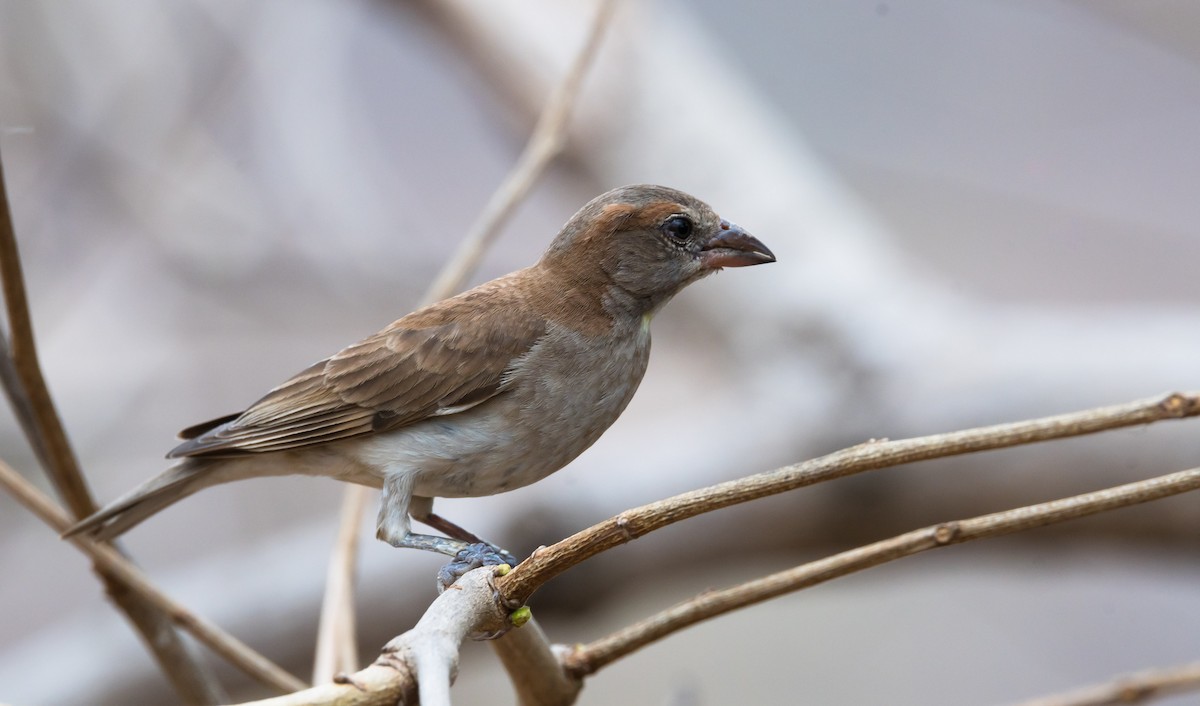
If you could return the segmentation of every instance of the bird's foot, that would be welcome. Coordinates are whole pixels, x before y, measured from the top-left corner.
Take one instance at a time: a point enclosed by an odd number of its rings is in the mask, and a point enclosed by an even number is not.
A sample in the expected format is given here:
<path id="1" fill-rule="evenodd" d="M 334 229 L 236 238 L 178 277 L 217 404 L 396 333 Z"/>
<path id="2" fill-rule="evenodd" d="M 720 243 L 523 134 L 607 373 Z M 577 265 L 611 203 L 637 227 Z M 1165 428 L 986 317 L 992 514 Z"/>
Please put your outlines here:
<path id="1" fill-rule="evenodd" d="M 519 564 L 519 560 L 509 552 L 484 542 L 480 542 L 467 545 L 455 554 L 454 559 L 439 570 L 437 580 L 439 593 L 445 590 L 459 578 L 471 570 L 485 566 L 507 565 L 513 568 Z"/>

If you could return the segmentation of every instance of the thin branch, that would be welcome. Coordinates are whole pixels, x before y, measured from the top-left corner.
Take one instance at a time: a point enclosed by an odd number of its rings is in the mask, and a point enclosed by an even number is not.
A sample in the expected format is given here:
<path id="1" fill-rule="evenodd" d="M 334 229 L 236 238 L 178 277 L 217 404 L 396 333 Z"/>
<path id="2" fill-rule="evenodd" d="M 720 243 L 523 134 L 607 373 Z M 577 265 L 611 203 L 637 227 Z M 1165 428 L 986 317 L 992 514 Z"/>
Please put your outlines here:
<path id="1" fill-rule="evenodd" d="M 0 269 L 11 345 L 5 345 L 11 356 L 12 370 L 21 389 L 9 391 L 14 397 L 22 393 L 26 403 L 17 406 L 20 413 L 32 415 L 32 429 L 37 433 L 33 442 L 47 462 L 44 469 L 73 515 L 78 518 L 83 518 L 95 511 L 96 507 L 83 479 L 77 460 L 68 442 L 62 423 L 44 380 L 38 359 L 24 281 L 10 209 L 7 199 L 3 170 L 0 163 Z"/>
<path id="2" fill-rule="evenodd" d="M 199 641 L 251 676 L 265 684 L 285 692 L 307 688 L 305 684 L 215 625 L 184 607 L 152 584 L 150 580 L 122 554 L 106 543 L 96 542 L 84 535 L 75 535 L 69 540 L 93 561 L 98 570 L 127 588 L 127 592 L 142 602 L 153 607 L 159 614 L 193 634 Z M 0 484 L 25 507 L 60 534 L 73 524 L 65 512 L 6 463 L 0 460 Z"/>
<path id="3" fill-rule="evenodd" d="M 51 464 L 48 452 L 44 445 L 42 435 L 38 432 L 35 412 L 27 396 L 23 394 L 21 377 L 18 372 L 6 337 L 0 334 L 0 385 L 2 385 L 13 412 L 41 467 L 48 468 Z"/>
<path id="4" fill-rule="evenodd" d="M 616 4 L 615 0 L 600 0 L 588 37 L 562 81 L 549 96 L 522 154 L 488 202 L 453 255 L 430 286 L 421 301 L 427 304 L 449 297 L 461 288 L 504 225 L 550 163 L 564 148 L 569 118 L 588 68 L 592 65 Z M 348 640 L 354 642 L 353 602 L 338 594 L 352 584 L 360 538 L 358 533 L 371 490 L 362 486 L 351 486 L 345 492 L 338 539 L 330 559 L 326 591 L 328 595 L 323 606 L 317 649 L 319 655 L 337 653 L 333 643 Z M 332 671 L 352 669 L 352 665 L 340 663 Z M 320 674 L 332 673 L 322 663 Z"/>
<path id="5" fill-rule="evenodd" d="M 1140 703 L 1164 696 L 1200 690 L 1200 661 L 1173 667 L 1149 669 L 1119 678 L 1107 683 L 1092 686 L 1066 693 L 1021 702 L 1018 706 L 1102 706 Z"/>
<path id="6" fill-rule="evenodd" d="M 754 604 L 888 562 L 936 548 L 1003 535 L 1155 500 L 1200 488 L 1200 469 L 1191 469 L 1155 478 L 1048 502 L 926 527 L 808 563 L 727 589 L 703 594 L 575 650 L 564 658 L 564 665 L 569 672 L 582 676 L 592 674 L 616 660 L 691 625 Z"/>
<path id="7" fill-rule="evenodd" d="M 353 590 L 360 544 L 359 531 L 368 501 L 372 496 L 371 490 L 364 486 L 352 485 L 344 491 L 337 538 L 327 567 L 325 596 L 323 600 L 315 649 L 314 684 L 323 684 L 334 675 L 357 670 L 356 647 L 352 651 L 346 645 L 357 645 L 357 637 Z M 356 661 L 349 661 L 352 656 Z"/>
<path id="8" fill-rule="evenodd" d="M 357 645 L 354 616 L 354 600 L 359 543 L 358 538 L 360 525 L 344 521 L 340 526 L 327 571 L 326 588 L 321 610 L 317 636 L 312 683 L 323 684 L 332 681 L 335 675 L 356 670 L 358 665 Z M 357 516 L 361 518 L 364 505 L 369 496 L 364 487 L 356 486 L 352 488 L 363 492 L 346 492 L 343 497 L 342 516 L 346 518 Z"/>
<path id="9" fill-rule="evenodd" d="M 594 60 L 616 5 L 615 0 L 601 0 L 586 40 L 563 79 L 550 94 L 527 143 L 517 162 L 494 193 L 451 259 L 432 284 L 424 302 L 429 303 L 453 295 L 474 269 L 488 246 L 546 168 L 565 146 L 569 119 L 584 78 Z"/>
<path id="10" fill-rule="evenodd" d="M 626 511 L 536 552 L 507 575 L 497 580 L 497 585 L 508 601 L 523 602 L 547 580 L 595 555 L 663 527 L 703 513 L 833 479 L 905 463 L 1095 433 L 1113 429 L 1200 415 L 1200 393 L 1175 393 L 1162 397 L 1037 419 L 896 441 L 874 440 L 818 458 L 682 494 Z"/>
<path id="11" fill-rule="evenodd" d="M 82 519 L 95 511 L 96 507 L 44 379 L 37 354 L 32 322 L 2 164 L 0 159 L 0 270 L 11 344 L 0 335 L 1 346 L 0 378 L 16 415 L 42 467 L 73 516 Z M 227 699 L 210 667 L 197 657 L 174 629 L 169 619 L 135 592 L 130 591 L 98 564 L 96 570 L 108 594 L 134 627 L 162 671 L 185 702 L 194 704 L 217 703 Z"/>

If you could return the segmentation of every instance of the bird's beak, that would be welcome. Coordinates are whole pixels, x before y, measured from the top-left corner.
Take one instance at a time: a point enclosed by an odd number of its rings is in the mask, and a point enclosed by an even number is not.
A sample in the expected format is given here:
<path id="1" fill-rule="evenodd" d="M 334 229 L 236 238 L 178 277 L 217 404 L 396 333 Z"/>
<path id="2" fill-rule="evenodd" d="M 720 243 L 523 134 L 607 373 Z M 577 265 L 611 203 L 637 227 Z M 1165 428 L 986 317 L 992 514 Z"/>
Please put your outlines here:
<path id="1" fill-rule="evenodd" d="M 772 252 L 762 243 L 736 225 L 723 220 L 720 224 L 720 230 L 702 246 L 701 261 L 706 268 L 717 269 L 724 267 L 740 267 L 774 262 L 776 259 Z"/>

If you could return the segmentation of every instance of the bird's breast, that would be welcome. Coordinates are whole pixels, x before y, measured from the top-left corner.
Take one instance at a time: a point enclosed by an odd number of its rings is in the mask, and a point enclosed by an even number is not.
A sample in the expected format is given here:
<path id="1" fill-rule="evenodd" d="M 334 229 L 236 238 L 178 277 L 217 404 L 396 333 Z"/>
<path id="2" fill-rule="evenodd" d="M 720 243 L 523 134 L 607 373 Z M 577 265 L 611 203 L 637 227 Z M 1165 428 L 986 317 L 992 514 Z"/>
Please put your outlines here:
<path id="1" fill-rule="evenodd" d="M 587 336 L 565 328 L 551 329 L 513 371 L 513 396 L 524 411 L 523 417 L 528 423 L 527 433 L 540 441 L 543 448 L 557 451 L 572 458 L 592 444 L 622 413 L 642 380 L 647 366 L 650 344 L 649 332 L 638 324 L 626 330 L 617 329 L 603 336 Z"/>
<path id="2" fill-rule="evenodd" d="M 471 497 L 495 494 L 533 483 L 562 468 L 591 445 L 616 420 L 632 398 L 647 367 L 650 338 L 637 322 L 627 330 L 599 336 L 587 335 L 552 325 L 545 336 L 513 364 L 499 395 L 465 412 L 430 419 L 400 430 L 391 446 L 407 455 L 403 465 L 417 471 L 416 494 L 441 497 Z"/>

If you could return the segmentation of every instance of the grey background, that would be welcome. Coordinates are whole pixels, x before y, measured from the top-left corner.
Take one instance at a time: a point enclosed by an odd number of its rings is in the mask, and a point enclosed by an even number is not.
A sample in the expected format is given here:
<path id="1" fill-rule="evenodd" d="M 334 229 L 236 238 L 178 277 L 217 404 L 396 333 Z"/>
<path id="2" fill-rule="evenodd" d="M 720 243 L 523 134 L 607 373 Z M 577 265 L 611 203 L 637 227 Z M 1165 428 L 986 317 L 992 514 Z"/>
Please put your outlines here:
<path id="1" fill-rule="evenodd" d="M 374 2 L 26 2 L 0 1 L 0 140 L 46 374 L 98 499 L 110 499 L 159 469 L 177 428 L 240 408 L 286 377 L 408 311 L 518 153 L 531 121 L 525 103 L 457 43 L 426 5 Z M 880 228 L 916 278 L 956 292 L 986 326 L 991 306 L 1047 312 L 1049 331 L 1080 321 L 1114 329 L 1163 320 L 1160 337 L 1130 337 L 1131 352 L 1171 348 L 1171 324 L 1196 313 L 1200 163 L 1200 8 L 1189 2 L 708 3 L 665 8 L 701 28 L 689 50 L 726 64 L 862 217 Z M 713 704 L 732 701 L 921 704 L 999 703 L 1078 685 L 1116 673 L 1191 660 L 1200 652 L 1196 499 L 1186 496 L 1024 537 L 945 550 L 806 591 L 680 634 L 589 681 L 582 703 Z M 820 425 L 781 407 L 776 396 L 804 397 L 774 365 L 831 370 L 820 326 L 779 330 L 778 311 L 806 309 L 778 283 L 800 276 L 811 242 L 834 234 L 796 231 L 698 192 L 780 254 L 777 266 L 725 273 L 688 291 L 655 321 L 655 356 L 639 397 L 609 434 L 568 470 L 516 494 L 438 504 L 450 516 L 523 552 L 644 501 L 829 451 L 868 437 L 936 432 L 1197 387 L 1195 370 L 1114 368 L 1079 360 L 1097 379 L 1094 395 L 1031 375 L 1027 386 L 1049 391 L 1034 403 L 1005 386 L 969 408 L 951 395 L 955 370 L 905 404 L 871 405 L 894 380 L 853 369 Z M 586 641 L 711 586 L 724 586 L 905 529 L 1195 466 L 1195 429 L 1178 424 L 877 474 L 695 520 L 623 548 L 545 589 L 533 606 L 555 641 Z M 276 479 L 209 490 L 130 533 L 127 545 L 164 588 L 303 676 L 341 490 L 326 480 Z M 36 704 L 166 702 L 171 696 L 78 557 L 6 496 L 0 496 L 0 701 Z M 582 145 L 544 179 L 474 278 L 478 282 L 531 262 L 574 209 L 605 188 Z M 407 627 L 431 597 L 436 557 L 402 555 L 368 541 L 363 560 L 364 655 Z M 508 693 L 484 647 L 468 645 L 456 693 L 465 704 Z M 4 411 L 0 455 L 42 483 L 19 432 Z M 635 176 L 650 182 L 705 164 L 700 148 L 688 160 Z M 679 94 L 678 111 L 708 109 L 686 86 L 663 86 Z M 891 343 L 882 332 L 865 358 L 885 355 Z M 714 418 L 741 438 L 706 435 Z M 549 12 L 547 31 L 578 37 L 579 26 L 555 26 Z M 722 165 L 752 181 L 755 163 Z M 982 355 L 970 376 L 994 378 Z"/>

